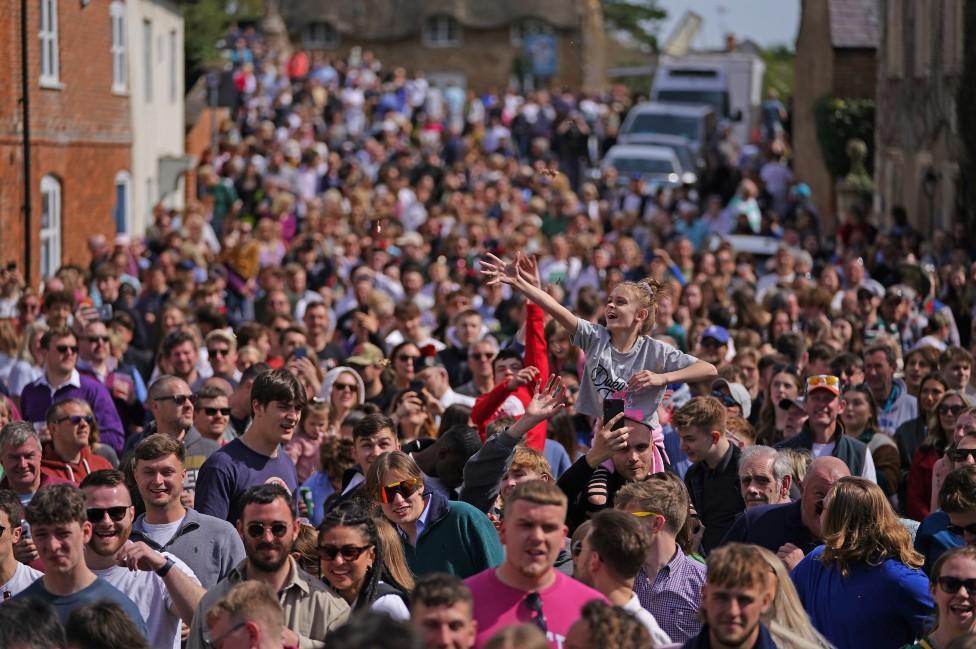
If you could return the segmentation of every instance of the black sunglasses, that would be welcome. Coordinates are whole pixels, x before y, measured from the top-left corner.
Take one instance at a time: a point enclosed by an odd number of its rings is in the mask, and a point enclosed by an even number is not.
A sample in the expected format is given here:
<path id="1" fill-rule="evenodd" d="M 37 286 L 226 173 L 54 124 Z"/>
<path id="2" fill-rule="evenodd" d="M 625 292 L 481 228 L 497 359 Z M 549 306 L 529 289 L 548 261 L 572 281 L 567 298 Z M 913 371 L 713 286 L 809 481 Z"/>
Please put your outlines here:
<path id="1" fill-rule="evenodd" d="M 94 417 L 90 415 L 81 416 L 77 415 L 73 415 L 69 416 L 66 416 L 59 419 L 55 422 L 59 424 L 66 421 L 70 421 L 72 425 L 78 425 L 83 421 L 90 426 L 95 422 Z"/>
<path id="2" fill-rule="evenodd" d="M 950 524 L 946 528 L 950 533 L 960 537 L 967 533 L 976 536 L 976 523 L 973 523 L 966 526 L 962 526 Z"/>
<path id="3" fill-rule="evenodd" d="M 89 335 L 86 338 L 88 342 L 93 344 L 99 342 L 106 343 L 110 343 L 110 337 L 108 336 Z"/>
<path id="4" fill-rule="evenodd" d="M 104 518 L 107 513 L 113 522 L 119 522 L 124 518 L 129 508 L 128 506 L 117 506 L 105 508 L 90 508 L 86 509 L 86 516 L 88 521 L 94 524 L 100 523 Z"/>
<path id="5" fill-rule="evenodd" d="M 334 561 L 340 554 L 345 561 L 349 562 L 357 560 L 365 551 L 372 547 L 371 545 L 362 546 L 348 545 L 339 546 L 331 545 L 322 545 L 317 547 L 317 551 L 320 558 L 324 560 Z"/>
<path id="6" fill-rule="evenodd" d="M 938 407 L 938 414 L 942 415 L 949 414 L 957 416 L 964 410 L 966 409 L 966 406 L 961 404 L 953 405 L 949 405 L 943 404 Z"/>
<path id="7" fill-rule="evenodd" d="M 971 457 L 976 462 L 976 449 L 956 449 L 948 451 L 947 455 L 954 462 L 962 462 Z"/>
<path id="8" fill-rule="evenodd" d="M 548 634 L 547 622 L 543 610 L 543 603 L 540 595 L 533 591 L 526 596 L 525 601 L 527 606 L 533 614 L 532 622 L 545 634 Z"/>
<path id="9" fill-rule="evenodd" d="M 250 537 L 255 539 L 263 537 L 266 529 L 270 529 L 274 537 L 281 538 L 287 534 L 289 527 L 285 523 L 279 522 L 268 524 L 254 522 L 249 524 L 246 529 L 247 533 Z"/>
<path id="10" fill-rule="evenodd" d="M 70 352 L 72 354 L 77 354 L 79 349 L 77 345 L 63 345 L 58 345 L 54 348 L 61 354 L 66 354 Z"/>
<path id="11" fill-rule="evenodd" d="M 182 394 L 180 395 L 176 395 L 164 396 L 158 397 L 153 400 L 158 401 L 174 401 L 177 405 L 182 406 L 188 401 L 192 402 L 194 398 L 193 395 L 188 395 Z"/>
<path id="12" fill-rule="evenodd" d="M 357 386 L 353 384 L 341 383 L 333 383 L 333 389 L 337 391 L 343 391 L 356 392 Z"/>
<path id="13" fill-rule="evenodd" d="M 954 594 L 958 592 L 961 587 L 965 587 L 970 596 L 976 595 L 976 578 L 963 579 L 949 576 L 945 576 L 937 578 L 937 583 L 942 591 L 947 594 Z"/>
<path id="14" fill-rule="evenodd" d="M 208 349 L 208 356 L 212 359 L 218 356 L 227 357 L 231 351 L 228 349 Z"/>
<path id="15" fill-rule="evenodd" d="M 218 413 L 225 417 L 229 417 L 231 411 L 230 408 L 205 407 L 203 409 L 207 416 L 212 417 L 217 415 Z"/>
<path id="16" fill-rule="evenodd" d="M 740 406 L 740 404 L 733 398 L 729 395 L 721 391 L 712 391 L 711 396 L 719 400 L 723 405 L 727 407 L 731 407 Z"/>

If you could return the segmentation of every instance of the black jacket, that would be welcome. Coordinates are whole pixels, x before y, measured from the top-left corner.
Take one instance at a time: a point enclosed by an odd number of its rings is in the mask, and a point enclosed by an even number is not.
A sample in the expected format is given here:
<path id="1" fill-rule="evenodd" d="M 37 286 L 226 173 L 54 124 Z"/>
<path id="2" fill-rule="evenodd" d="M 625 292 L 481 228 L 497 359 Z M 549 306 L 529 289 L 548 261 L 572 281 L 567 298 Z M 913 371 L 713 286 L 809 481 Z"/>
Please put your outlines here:
<path id="1" fill-rule="evenodd" d="M 739 514 L 746 508 L 741 493 L 738 477 L 738 467 L 741 449 L 733 443 L 722 460 L 715 469 L 709 468 L 705 462 L 696 462 L 688 470 L 685 476 L 685 481 L 691 500 L 705 529 L 702 538 L 702 550 L 705 554 L 719 545 Z"/>

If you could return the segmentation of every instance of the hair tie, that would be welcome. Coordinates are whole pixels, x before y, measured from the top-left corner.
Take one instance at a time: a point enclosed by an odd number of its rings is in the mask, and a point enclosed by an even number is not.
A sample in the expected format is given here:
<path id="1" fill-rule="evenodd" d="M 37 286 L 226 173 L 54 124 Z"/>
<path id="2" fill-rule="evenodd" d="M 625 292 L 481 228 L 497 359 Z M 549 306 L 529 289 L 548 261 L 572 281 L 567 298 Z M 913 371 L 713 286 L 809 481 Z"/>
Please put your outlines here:
<path id="1" fill-rule="evenodd" d="M 651 298 L 655 297 L 654 296 L 653 289 L 650 284 L 645 281 L 638 282 L 638 286 L 644 289 Z"/>

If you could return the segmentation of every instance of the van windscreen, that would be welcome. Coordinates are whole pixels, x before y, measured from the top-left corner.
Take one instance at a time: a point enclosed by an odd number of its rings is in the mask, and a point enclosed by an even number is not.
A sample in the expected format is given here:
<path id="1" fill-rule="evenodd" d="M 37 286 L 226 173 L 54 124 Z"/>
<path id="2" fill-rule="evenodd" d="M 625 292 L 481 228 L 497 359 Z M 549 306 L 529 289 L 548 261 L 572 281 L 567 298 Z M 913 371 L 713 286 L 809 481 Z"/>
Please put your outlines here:
<path id="1" fill-rule="evenodd" d="M 660 134 L 680 136 L 685 137 L 694 142 L 700 141 L 699 129 L 701 122 L 699 118 L 669 114 L 652 114 L 644 113 L 636 116 L 632 126 L 628 131 L 627 135 L 648 134 Z"/>

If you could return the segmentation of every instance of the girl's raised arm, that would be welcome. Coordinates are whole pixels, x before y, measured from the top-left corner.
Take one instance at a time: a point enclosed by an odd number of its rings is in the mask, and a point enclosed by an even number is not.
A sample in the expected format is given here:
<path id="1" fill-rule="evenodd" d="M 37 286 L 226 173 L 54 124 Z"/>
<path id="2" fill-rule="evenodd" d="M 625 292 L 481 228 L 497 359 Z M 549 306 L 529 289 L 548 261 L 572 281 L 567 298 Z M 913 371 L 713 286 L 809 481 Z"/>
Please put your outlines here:
<path id="1" fill-rule="evenodd" d="M 519 253 L 514 262 L 505 262 L 489 252 L 480 262 L 481 266 L 481 273 L 486 279 L 488 284 L 504 283 L 511 286 L 545 311 L 569 332 L 574 335 L 577 328 L 577 316 L 566 308 L 540 287 L 535 286 L 529 279 L 534 272 L 532 262 Z"/>

